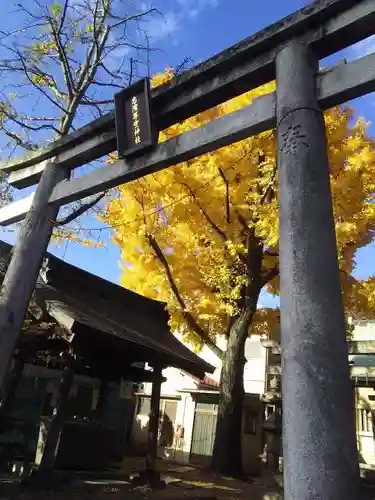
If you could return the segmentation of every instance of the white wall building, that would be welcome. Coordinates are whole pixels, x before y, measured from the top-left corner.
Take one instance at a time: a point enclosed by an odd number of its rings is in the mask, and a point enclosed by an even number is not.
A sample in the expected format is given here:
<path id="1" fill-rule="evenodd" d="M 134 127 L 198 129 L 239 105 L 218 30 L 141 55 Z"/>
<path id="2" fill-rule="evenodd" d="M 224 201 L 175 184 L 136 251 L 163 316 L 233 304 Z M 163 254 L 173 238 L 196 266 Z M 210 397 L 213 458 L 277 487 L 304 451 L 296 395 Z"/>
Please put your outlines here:
<path id="1" fill-rule="evenodd" d="M 198 355 L 216 368 L 215 372 L 201 381 L 174 368 L 167 368 L 162 372 L 166 380 L 161 387 L 161 411 L 166 421 L 162 429 L 159 441 L 159 455 L 183 463 L 191 462 L 204 464 L 208 462 L 212 453 L 217 417 L 218 387 L 220 376 L 221 360 L 206 347 Z M 246 395 L 243 416 L 242 440 L 243 456 L 243 467 L 245 472 L 254 474 L 260 471 L 260 456 L 262 449 L 262 437 L 263 405 L 259 397 L 265 392 L 267 351 L 261 344 L 259 336 L 253 336 L 247 340 L 245 347 L 245 356 L 247 360 L 244 371 L 244 384 Z M 142 393 L 137 394 L 138 400 L 133 431 L 133 442 L 135 449 L 142 453 L 146 450 L 148 418 L 150 407 L 151 384 L 145 384 Z M 225 337 L 219 343 L 219 347 L 225 349 Z"/>
<path id="2" fill-rule="evenodd" d="M 374 418 L 375 414 L 375 321 L 356 321 L 350 350 L 353 354 L 348 357 L 351 364 L 351 372 L 355 387 L 355 404 L 356 412 L 357 442 L 359 454 L 359 460 L 362 468 L 375 468 L 375 455 L 374 426 L 375 422 Z"/>

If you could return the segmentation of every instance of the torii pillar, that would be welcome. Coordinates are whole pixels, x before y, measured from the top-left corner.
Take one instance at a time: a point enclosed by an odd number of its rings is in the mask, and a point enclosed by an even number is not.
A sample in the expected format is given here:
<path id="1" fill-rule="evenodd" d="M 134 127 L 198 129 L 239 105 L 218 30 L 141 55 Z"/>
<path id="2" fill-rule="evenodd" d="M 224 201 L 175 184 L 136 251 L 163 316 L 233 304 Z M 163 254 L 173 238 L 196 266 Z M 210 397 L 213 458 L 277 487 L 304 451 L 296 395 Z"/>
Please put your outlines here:
<path id="1" fill-rule="evenodd" d="M 357 498 L 359 485 L 359 471 L 355 432 L 352 390 L 350 378 L 343 306 L 340 283 L 330 184 L 324 117 L 317 101 L 316 80 L 318 61 L 307 46 L 298 41 L 293 41 L 281 50 L 276 59 L 277 91 L 277 122 L 279 188 L 281 319 L 284 478 L 285 500 L 352 500 Z"/>

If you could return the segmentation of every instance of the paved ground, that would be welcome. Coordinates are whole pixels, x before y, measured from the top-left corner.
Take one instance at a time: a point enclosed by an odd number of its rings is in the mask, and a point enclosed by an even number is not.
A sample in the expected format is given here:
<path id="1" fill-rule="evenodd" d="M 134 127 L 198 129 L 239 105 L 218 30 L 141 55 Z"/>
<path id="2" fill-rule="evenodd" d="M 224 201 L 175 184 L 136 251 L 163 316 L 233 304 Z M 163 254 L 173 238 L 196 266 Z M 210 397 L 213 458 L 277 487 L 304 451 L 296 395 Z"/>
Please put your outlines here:
<path id="1" fill-rule="evenodd" d="M 277 484 L 274 482 L 275 487 L 267 486 L 268 480 L 252 480 L 240 481 L 224 477 L 202 468 L 169 464 L 163 461 L 158 462 L 158 468 L 166 484 L 166 488 L 162 490 L 151 490 L 146 487 L 135 487 L 130 480 L 133 473 L 142 470 L 144 466 L 144 460 L 132 460 L 123 462 L 121 472 L 108 472 L 101 474 L 76 474 L 69 484 L 47 492 L 33 491 L 13 482 L 3 481 L 0 485 L 0 500 L 53 500 L 121 500 L 125 498 L 129 500 L 157 500 L 161 499 L 178 500 L 240 499 L 253 500 L 277 500 L 281 498 L 277 491 Z"/>
<path id="2" fill-rule="evenodd" d="M 135 487 L 130 480 L 133 473 L 144 469 L 144 460 L 131 459 L 123 463 L 121 471 L 106 472 L 102 474 L 75 474 L 69 484 L 63 485 L 51 491 L 32 491 L 12 482 L 0 481 L 0 500 L 143 500 L 215 500 L 232 500 L 236 499 L 257 500 L 282 500 L 280 489 L 275 478 L 264 476 L 263 478 L 241 481 L 223 477 L 203 468 L 172 464 L 162 461 L 158 462 L 158 469 L 167 484 L 165 490 L 151 490 L 146 487 Z M 361 500 L 374 500 L 373 487 L 367 494 L 361 495 Z"/>
<path id="3" fill-rule="evenodd" d="M 236 484 L 223 486 L 198 484 L 190 485 L 182 484 L 178 485 L 168 485 L 166 489 L 162 491 L 152 491 L 143 487 L 133 488 L 128 485 L 124 485 L 116 483 L 109 483 L 100 485 L 71 485 L 56 491 L 40 492 L 27 491 L 18 487 L 4 488 L 0 493 L 1 500 L 48 500 L 52 499 L 67 500 L 121 500 L 125 498 L 128 500 L 144 500 L 148 499 L 153 500 L 166 499 L 173 500 L 188 499 L 192 500 L 237 499 L 243 498 L 249 500 L 277 500 L 281 498 L 279 495 L 270 493 L 263 493 L 259 487 L 240 486 Z"/>

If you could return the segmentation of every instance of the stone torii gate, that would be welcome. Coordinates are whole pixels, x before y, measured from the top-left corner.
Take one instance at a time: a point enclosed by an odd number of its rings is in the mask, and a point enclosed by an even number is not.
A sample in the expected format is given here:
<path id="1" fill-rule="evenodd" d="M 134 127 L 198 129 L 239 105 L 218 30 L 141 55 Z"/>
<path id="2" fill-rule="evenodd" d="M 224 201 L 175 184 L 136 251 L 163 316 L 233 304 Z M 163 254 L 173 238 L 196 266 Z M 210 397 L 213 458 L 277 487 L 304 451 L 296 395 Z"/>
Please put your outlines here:
<path id="1" fill-rule="evenodd" d="M 352 500 L 359 495 L 359 477 L 352 398 L 330 188 L 326 138 L 322 110 L 375 90 L 375 54 L 319 72 L 319 60 L 375 33 L 375 0 L 319 0 L 185 73 L 150 93 L 145 82 L 128 89 L 116 98 L 117 136 L 115 129 L 115 115 L 111 113 L 26 158 L 3 167 L 13 185 L 23 188 L 39 182 L 35 195 L 0 209 L 0 223 L 6 225 L 25 218 L 3 286 L 0 298 L 0 384 L 2 384 L 55 220 L 60 206 L 78 200 L 272 128 L 277 127 L 279 186 L 281 314 L 283 382 L 283 440 L 285 500 Z M 277 83 L 276 93 L 263 96 L 245 108 L 158 145 L 156 140 L 158 131 L 275 78 Z M 114 164 L 69 181 L 69 171 L 117 149 L 123 157 Z"/>

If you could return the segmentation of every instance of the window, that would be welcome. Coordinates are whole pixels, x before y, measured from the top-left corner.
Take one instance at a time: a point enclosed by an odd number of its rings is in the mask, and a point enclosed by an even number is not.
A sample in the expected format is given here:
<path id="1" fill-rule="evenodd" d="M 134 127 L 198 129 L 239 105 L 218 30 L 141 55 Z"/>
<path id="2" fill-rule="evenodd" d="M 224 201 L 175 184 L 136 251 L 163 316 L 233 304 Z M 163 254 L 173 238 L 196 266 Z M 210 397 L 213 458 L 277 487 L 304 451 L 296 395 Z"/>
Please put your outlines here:
<path id="1" fill-rule="evenodd" d="M 175 399 L 170 399 L 168 400 L 163 398 L 160 400 L 159 413 L 159 437 L 158 442 L 159 446 L 170 447 L 173 445 L 174 435 L 174 429 L 177 410 L 177 405 L 178 401 Z M 137 416 L 146 416 L 148 417 L 151 411 L 151 397 L 139 397 Z"/>
<path id="2" fill-rule="evenodd" d="M 176 417 L 177 407 L 177 400 L 168 400 L 161 398 L 160 403 L 159 409 L 161 418 L 165 413 L 171 421 L 174 422 Z M 139 398 L 138 409 L 137 414 L 140 415 L 149 416 L 151 409 L 151 398 L 147 396 Z"/>
<path id="3" fill-rule="evenodd" d="M 264 358 L 265 353 L 263 348 L 261 344 L 260 338 L 254 337 L 256 338 L 251 338 L 247 339 L 245 346 L 245 356 L 248 361 L 254 359 L 260 359 Z"/>
<path id="4" fill-rule="evenodd" d="M 177 408 L 177 401 L 168 400 L 160 401 L 160 410 L 161 416 L 159 424 L 159 445 L 162 446 L 170 447 L 173 445 L 174 435 L 174 428 L 176 416 Z"/>
<path id="5" fill-rule="evenodd" d="M 361 433 L 365 433 L 373 435 L 373 424 L 372 411 L 368 409 L 361 408 L 357 408 L 356 411 L 356 415 L 357 431 Z"/>
<path id="6" fill-rule="evenodd" d="M 257 411 L 246 408 L 244 410 L 244 428 L 243 430 L 245 434 L 250 434 L 255 435 L 257 434 L 258 422 L 258 416 Z"/>
<path id="7" fill-rule="evenodd" d="M 177 402 L 178 401 L 166 400 L 164 404 L 163 413 L 168 416 L 169 420 L 173 423 L 174 423 L 176 419 L 177 407 Z M 163 406 L 162 401 L 161 400 L 161 410 Z"/>
<path id="8" fill-rule="evenodd" d="M 206 403 L 198 402 L 196 405 L 196 411 L 200 413 L 206 413 L 213 414 L 217 414 L 218 409 L 218 405 L 217 405 L 210 403 Z"/>
<path id="9" fill-rule="evenodd" d="M 138 412 L 136 412 L 140 415 L 143 415 L 148 416 L 150 413 L 151 408 L 150 403 L 150 398 L 148 397 L 140 397 L 139 400 L 138 408 Z"/>

